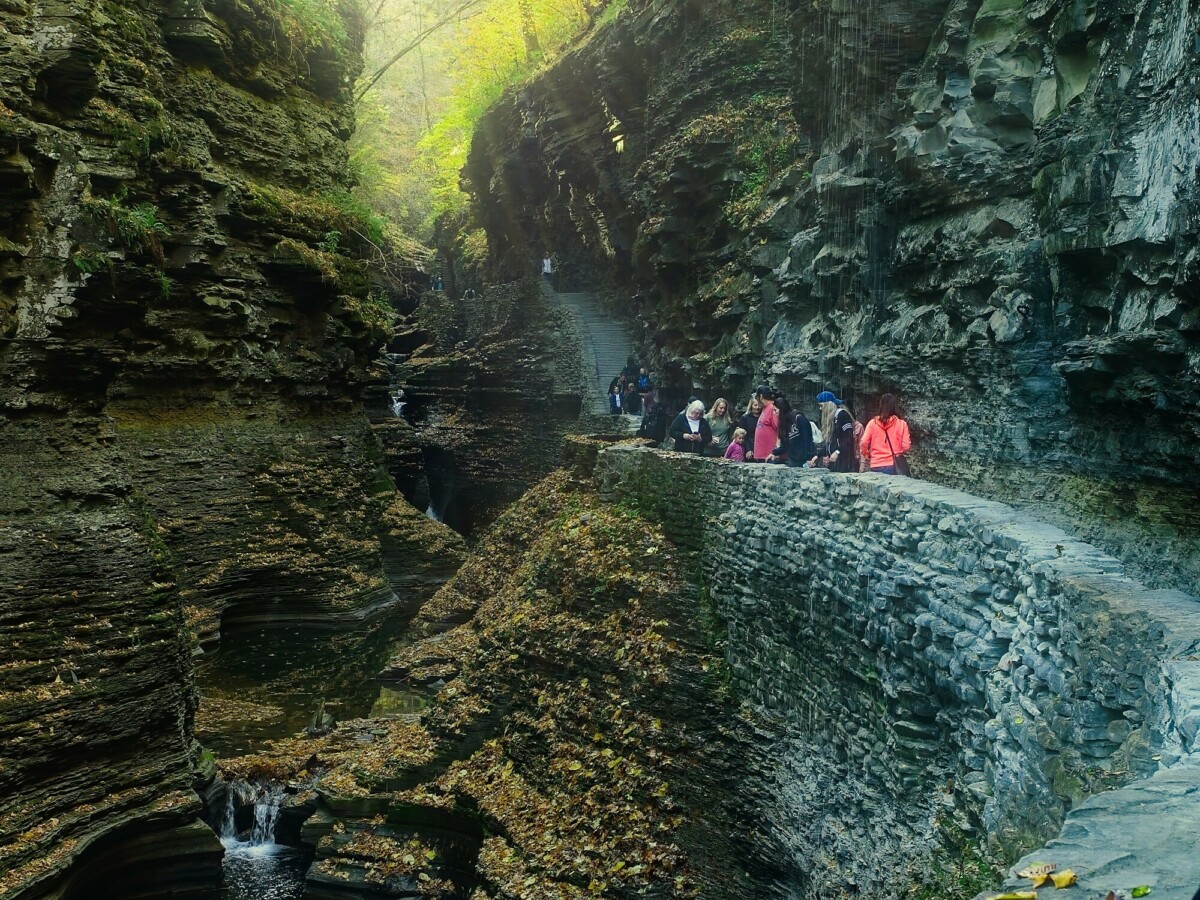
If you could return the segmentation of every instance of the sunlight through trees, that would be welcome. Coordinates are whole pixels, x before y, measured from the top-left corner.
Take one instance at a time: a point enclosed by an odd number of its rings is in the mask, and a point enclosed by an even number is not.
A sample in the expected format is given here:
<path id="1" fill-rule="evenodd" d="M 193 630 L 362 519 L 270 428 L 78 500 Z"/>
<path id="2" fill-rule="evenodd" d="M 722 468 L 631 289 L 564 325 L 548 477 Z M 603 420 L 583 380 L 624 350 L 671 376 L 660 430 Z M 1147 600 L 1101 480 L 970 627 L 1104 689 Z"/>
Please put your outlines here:
<path id="1" fill-rule="evenodd" d="M 353 144 L 353 162 L 363 198 L 410 233 L 427 237 L 438 215 L 462 211 L 466 198 L 458 188 L 459 171 L 466 158 L 474 126 L 505 89 L 524 80 L 561 53 L 599 20 L 609 20 L 623 0 L 486 0 L 377 0 L 364 11 L 366 43 L 364 73 L 358 88 L 358 129 Z"/>

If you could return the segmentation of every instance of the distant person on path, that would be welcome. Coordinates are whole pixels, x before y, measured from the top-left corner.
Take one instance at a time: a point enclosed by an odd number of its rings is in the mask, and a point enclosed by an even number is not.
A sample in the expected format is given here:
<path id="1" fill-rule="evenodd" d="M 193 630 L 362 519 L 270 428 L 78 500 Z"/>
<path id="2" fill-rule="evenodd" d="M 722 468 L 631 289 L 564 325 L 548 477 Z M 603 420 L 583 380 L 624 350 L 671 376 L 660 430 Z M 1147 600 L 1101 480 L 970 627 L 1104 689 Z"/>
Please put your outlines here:
<path id="1" fill-rule="evenodd" d="M 643 415 L 651 415 L 655 413 L 658 408 L 656 391 L 653 388 L 641 394 L 643 406 Z"/>
<path id="2" fill-rule="evenodd" d="M 548 249 L 544 254 L 541 264 L 541 273 L 549 286 L 553 289 L 554 258 Z"/>
<path id="3" fill-rule="evenodd" d="M 744 428 L 738 427 L 733 432 L 732 438 L 727 447 L 724 454 L 725 459 L 737 462 L 743 462 L 747 459 L 743 444 L 748 434 Z"/>
<path id="4" fill-rule="evenodd" d="M 627 359 L 625 366 L 621 371 L 628 383 L 635 384 L 640 373 L 638 364 L 631 354 Z"/>
<path id="5" fill-rule="evenodd" d="M 760 400 L 762 410 L 757 421 L 753 444 L 754 448 L 753 452 L 754 460 L 760 462 L 765 462 L 769 460 L 778 444 L 779 434 L 779 423 L 778 412 L 773 402 L 775 394 L 767 384 L 761 384 L 756 390 L 756 397 Z"/>
<path id="6" fill-rule="evenodd" d="M 739 420 L 739 426 L 747 434 L 743 439 L 743 446 L 746 451 L 746 461 L 753 461 L 753 442 L 758 419 L 762 411 L 762 403 L 756 394 L 749 399 L 744 413 Z"/>
<path id="7" fill-rule="evenodd" d="M 867 462 L 870 471 L 886 474 L 908 474 L 907 460 L 903 458 L 912 445 L 909 426 L 905 420 L 898 415 L 896 398 L 891 394 L 884 394 L 880 399 L 880 414 L 868 423 L 863 434 L 860 445 L 861 455 Z"/>
<path id="8" fill-rule="evenodd" d="M 712 435 L 711 443 L 705 451 L 706 455 L 717 456 L 723 456 L 730 443 L 731 435 L 737 424 L 729 409 L 728 402 L 723 398 L 718 398 L 709 410 L 706 416 Z"/>
<path id="9" fill-rule="evenodd" d="M 635 383 L 638 393 L 643 395 L 649 392 L 653 389 L 653 384 L 649 374 L 645 367 L 641 367 L 637 375 Z"/>
<path id="10" fill-rule="evenodd" d="M 444 291 L 444 283 L 441 274 L 435 274 L 435 275 L 432 281 L 431 287 L 434 292 L 440 292 Z"/>
<path id="11" fill-rule="evenodd" d="M 627 414 L 634 415 L 639 415 L 641 408 L 641 397 L 635 390 L 634 383 L 626 381 L 624 389 L 624 409 Z"/>
<path id="12" fill-rule="evenodd" d="M 672 424 L 669 433 L 674 440 L 674 449 L 679 452 L 702 453 L 711 441 L 711 430 L 704 418 L 704 404 L 697 399 L 690 403 L 684 411 L 680 413 Z"/>
<path id="13" fill-rule="evenodd" d="M 821 424 L 824 443 L 823 464 L 833 471 L 842 472 L 853 472 L 857 470 L 857 462 L 855 450 L 854 420 L 849 411 L 844 408 L 841 401 L 831 391 L 823 391 L 815 397 L 821 409 Z"/>
<path id="14" fill-rule="evenodd" d="M 463 293 L 463 299 L 467 301 L 474 301 L 480 298 L 474 288 L 470 287 Z"/>
<path id="15" fill-rule="evenodd" d="M 621 414 L 623 407 L 623 397 L 622 386 L 615 381 L 610 386 L 609 397 L 610 415 L 617 416 Z"/>
<path id="16" fill-rule="evenodd" d="M 664 442 L 667 425 L 666 416 L 661 406 L 653 402 L 653 392 L 651 392 L 647 401 L 643 418 L 638 431 L 638 436 L 651 439 L 657 444 Z"/>

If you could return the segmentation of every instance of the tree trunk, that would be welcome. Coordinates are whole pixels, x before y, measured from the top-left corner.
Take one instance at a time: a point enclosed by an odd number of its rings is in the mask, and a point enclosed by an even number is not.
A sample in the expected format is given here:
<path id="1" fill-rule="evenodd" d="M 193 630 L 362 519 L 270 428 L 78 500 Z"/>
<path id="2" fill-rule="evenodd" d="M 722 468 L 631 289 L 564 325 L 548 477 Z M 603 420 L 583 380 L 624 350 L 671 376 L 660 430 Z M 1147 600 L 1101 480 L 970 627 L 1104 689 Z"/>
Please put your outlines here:
<path id="1" fill-rule="evenodd" d="M 534 18 L 532 0 L 518 0 L 518 6 L 521 19 L 522 34 L 525 46 L 527 62 L 533 62 L 540 54 L 540 50 Z"/>

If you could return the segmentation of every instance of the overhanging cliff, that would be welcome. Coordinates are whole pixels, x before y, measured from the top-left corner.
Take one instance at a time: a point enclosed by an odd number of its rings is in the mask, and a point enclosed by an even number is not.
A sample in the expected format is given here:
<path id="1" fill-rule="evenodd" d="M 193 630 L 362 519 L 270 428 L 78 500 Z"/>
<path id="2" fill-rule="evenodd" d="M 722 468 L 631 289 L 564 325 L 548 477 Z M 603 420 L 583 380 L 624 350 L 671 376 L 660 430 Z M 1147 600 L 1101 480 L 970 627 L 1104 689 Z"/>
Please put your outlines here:
<path id="1" fill-rule="evenodd" d="M 922 472 L 943 482 L 1023 505 L 1118 554 L 1150 583 L 1198 588 L 1200 573 L 1196 511 L 1198 328 L 1196 245 L 1198 75 L 1194 10 L 1149 0 L 1099 4 L 1048 0 L 931 0 L 924 2 L 705 3 L 632 0 L 611 26 L 501 102 L 484 118 L 465 171 L 493 251 L 513 270 L 549 245 L 578 277 L 614 285 L 629 316 L 643 323 L 645 348 L 667 382 L 711 396 L 747 391 L 765 377 L 802 401 L 830 383 L 864 415 L 885 390 L 900 394 L 916 430 Z"/>

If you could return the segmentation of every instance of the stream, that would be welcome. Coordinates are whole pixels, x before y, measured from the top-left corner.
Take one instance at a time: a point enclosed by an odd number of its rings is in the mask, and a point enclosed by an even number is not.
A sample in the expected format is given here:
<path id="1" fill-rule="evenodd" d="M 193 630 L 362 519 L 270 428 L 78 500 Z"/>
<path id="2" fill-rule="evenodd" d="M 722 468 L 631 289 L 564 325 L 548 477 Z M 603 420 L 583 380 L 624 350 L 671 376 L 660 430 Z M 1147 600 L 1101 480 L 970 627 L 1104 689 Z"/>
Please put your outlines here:
<path id="1" fill-rule="evenodd" d="M 225 810 L 218 829 L 220 838 L 226 852 L 223 864 L 224 879 L 228 889 L 224 896 L 233 900 L 296 900 L 303 897 L 309 854 L 298 848 L 277 844 L 275 832 L 284 790 L 280 785 L 255 786 L 242 781 L 228 785 Z M 253 802 L 253 818 L 249 830 L 239 830 L 236 823 L 237 805 Z"/>
<path id="2" fill-rule="evenodd" d="M 402 642 L 407 616 L 384 616 L 356 631 L 339 631 L 286 625 L 233 627 L 224 632 L 219 648 L 197 661 L 197 682 L 202 700 L 196 728 L 198 740 L 220 760 L 263 751 L 269 741 L 303 732 L 320 703 L 338 720 L 414 712 L 425 706 L 425 697 L 381 684 L 376 675 Z M 305 895 L 305 872 L 312 858 L 310 849 L 278 844 L 275 832 L 284 785 L 236 781 L 226 786 L 224 810 L 216 829 L 226 850 L 223 867 L 226 887 L 221 900 L 298 900 Z"/>

